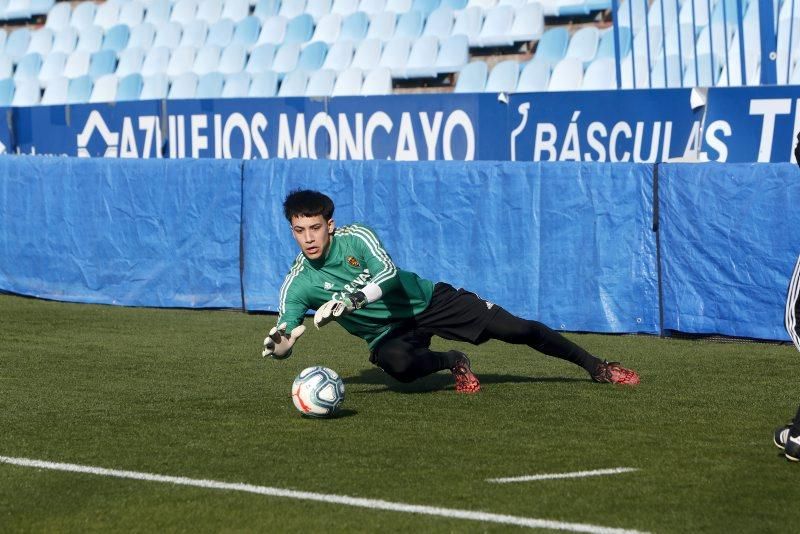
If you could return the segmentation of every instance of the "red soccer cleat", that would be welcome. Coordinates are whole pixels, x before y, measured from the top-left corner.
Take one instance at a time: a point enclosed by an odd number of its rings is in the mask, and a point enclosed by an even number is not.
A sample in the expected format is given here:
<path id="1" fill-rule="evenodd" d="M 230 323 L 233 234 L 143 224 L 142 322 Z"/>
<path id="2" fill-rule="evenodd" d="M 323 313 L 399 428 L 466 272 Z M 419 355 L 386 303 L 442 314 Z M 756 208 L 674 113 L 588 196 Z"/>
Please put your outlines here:
<path id="1" fill-rule="evenodd" d="M 481 388 L 480 383 L 478 379 L 471 370 L 471 364 L 469 359 L 464 353 L 458 353 L 459 355 L 456 360 L 455 365 L 451 368 L 456 384 L 455 389 L 457 393 L 473 394 L 479 392 Z"/>
<path id="2" fill-rule="evenodd" d="M 637 385 L 640 381 L 639 375 L 635 371 L 622 367 L 619 362 L 614 362 L 602 361 L 597 367 L 594 374 L 590 375 L 593 381 L 601 383 L 610 383 L 628 385 Z"/>

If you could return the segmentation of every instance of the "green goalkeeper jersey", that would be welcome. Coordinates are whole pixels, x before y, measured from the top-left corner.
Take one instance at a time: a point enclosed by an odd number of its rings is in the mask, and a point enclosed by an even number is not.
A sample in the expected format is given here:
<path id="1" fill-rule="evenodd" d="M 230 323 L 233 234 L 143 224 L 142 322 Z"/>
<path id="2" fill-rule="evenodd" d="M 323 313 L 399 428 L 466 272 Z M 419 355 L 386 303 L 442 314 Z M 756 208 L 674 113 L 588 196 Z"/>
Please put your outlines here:
<path id="1" fill-rule="evenodd" d="M 355 293 L 370 283 L 379 284 L 382 294 L 381 298 L 350 314 L 339 318 L 338 322 L 350 333 L 365 340 L 371 348 L 404 320 L 411 318 L 425 310 L 430 302 L 433 291 L 433 283 L 411 272 L 398 269 L 372 230 L 359 223 L 335 229 L 327 256 L 316 260 L 310 260 L 301 253 L 296 259 L 280 290 L 279 315 L 278 324 L 287 322 L 287 332 L 302 323 L 308 309 L 316 309 L 329 300 L 341 300 L 345 294 Z"/>

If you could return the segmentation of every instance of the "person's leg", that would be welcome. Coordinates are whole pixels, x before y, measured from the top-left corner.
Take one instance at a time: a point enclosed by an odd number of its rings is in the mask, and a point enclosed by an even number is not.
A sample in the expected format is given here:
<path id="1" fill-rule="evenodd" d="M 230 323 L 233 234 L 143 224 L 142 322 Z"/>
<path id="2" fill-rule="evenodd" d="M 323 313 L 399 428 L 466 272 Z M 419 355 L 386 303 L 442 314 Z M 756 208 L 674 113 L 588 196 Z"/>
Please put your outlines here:
<path id="1" fill-rule="evenodd" d="M 410 333 L 402 336 L 392 337 L 382 342 L 373 351 L 371 360 L 392 377 L 402 382 L 411 382 L 417 379 L 442 370 L 450 370 L 454 366 L 457 355 L 456 351 L 440 352 L 429 350 L 430 336 L 416 336 Z"/>
<path id="2" fill-rule="evenodd" d="M 796 348 L 800 351 L 800 313 L 800 256 L 796 264 L 788 287 L 785 308 L 785 328 Z"/>

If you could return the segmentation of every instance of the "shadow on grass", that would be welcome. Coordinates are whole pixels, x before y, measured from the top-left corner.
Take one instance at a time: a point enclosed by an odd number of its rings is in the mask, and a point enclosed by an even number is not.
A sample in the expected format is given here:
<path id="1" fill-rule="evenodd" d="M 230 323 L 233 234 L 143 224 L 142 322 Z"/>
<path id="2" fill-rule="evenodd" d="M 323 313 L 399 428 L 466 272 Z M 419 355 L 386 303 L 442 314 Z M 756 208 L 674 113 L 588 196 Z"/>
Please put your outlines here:
<path id="1" fill-rule="evenodd" d="M 372 368 L 362 371 L 359 375 L 344 378 L 346 385 L 383 385 L 383 388 L 362 390 L 358 393 L 382 393 L 388 391 L 402 393 L 426 393 L 454 388 L 453 377 L 448 373 L 436 373 L 409 383 L 403 383 L 394 379 L 379 368 Z M 482 385 L 491 384 L 530 383 L 576 383 L 590 382 L 590 378 L 560 377 L 538 377 L 502 374 L 488 374 L 482 373 L 478 375 Z"/>

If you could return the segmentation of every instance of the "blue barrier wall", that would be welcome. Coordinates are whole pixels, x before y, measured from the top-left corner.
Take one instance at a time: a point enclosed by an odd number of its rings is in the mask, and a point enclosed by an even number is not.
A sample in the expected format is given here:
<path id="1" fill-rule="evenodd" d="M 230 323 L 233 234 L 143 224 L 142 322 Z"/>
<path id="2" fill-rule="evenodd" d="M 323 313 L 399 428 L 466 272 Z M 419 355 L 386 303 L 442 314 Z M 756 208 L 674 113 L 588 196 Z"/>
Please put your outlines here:
<path id="1" fill-rule="evenodd" d="M 518 314 L 537 319 L 559 329 L 575 331 L 657 333 L 662 329 L 787 340 L 782 324 L 784 291 L 800 246 L 800 170 L 789 164 L 761 165 L 659 165 L 657 212 L 654 208 L 654 166 L 643 164 L 448 162 L 405 163 L 295 160 L 243 161 L 192 161 L 1 157 L 0 170 L 0 290 L 61 300 L 131 305 L 197 307 L 244 307 L 249 310 L 275 310 L 279 288 L 297 250 L 281 208 L 285 194 L 295 188 L 320 188 L 335 199 L 337 223 L 364 222 L 376 229 L 398 265 L 428 278 L 466 287 Z M 662 300 L 659 296 L 656 234 L 660 236 Z M 653 216 L 658 213 L 659 234 L 653 232 Z"/>
<path id="2" fill-rule="evenodd" d="M 0 288 L 6 291 L 56 300 L 144 306 L 215 307 L 241 307 L 239 260 L 241 194 L 241 162 L 221 161 L 147 161 L 123 162 L 119 160 L 0 156 Z"/>

